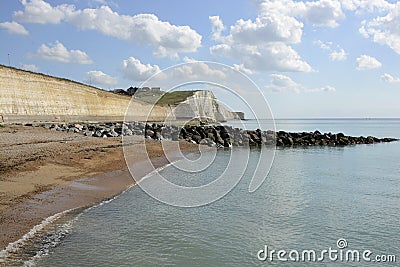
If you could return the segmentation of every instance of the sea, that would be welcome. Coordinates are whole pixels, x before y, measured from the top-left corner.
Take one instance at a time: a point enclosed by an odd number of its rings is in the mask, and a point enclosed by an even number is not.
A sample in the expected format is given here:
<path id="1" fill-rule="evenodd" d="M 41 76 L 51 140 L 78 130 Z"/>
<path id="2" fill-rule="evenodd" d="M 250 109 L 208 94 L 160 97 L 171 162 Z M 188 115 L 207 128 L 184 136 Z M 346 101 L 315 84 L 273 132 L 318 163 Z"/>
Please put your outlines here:
<path id="1" fill-rule="evenodd" d="M 249 185 L 262 153 L 261 149 L 249 149 L 247 165 L 240 180 L 227 194 L 215 201 L 198 207 L 180 207 L 168 205 L 150 196 L 139 186 L 134 186 L 115 198 L 88 209 L 71 211 L 50 218 L 13 248 L 13 253 L 2 259 L 5 265 L 38 266 L 311 266 L 400 266 L 400 142 L 366 145 L 358 145 L 342 147 L 301 147 L 276 149 L 271 167 L 264 181 L 256 191 L 249 193 Z M 400 137 L 400 119 L 291 119 L 293 120 L 275 120 L 276 130 L 299 132 L 319 131 L 336 133 L 341 132 L 352 136 Z M 205 152 L 202 156 L 212 158 L 212 164 L 200 172 L 184 172 L 171 165 L 157 171 L 169 181 L 184 186 L 198 186 L 210 183 L 223 173 L 234 153 L 244 154 L 243 148 L 220 149 L 212 157 Z M 244 122 L 247 129 L 263 128 L 271 124 L 249 120 Z M 200 156 L 195 153 L 188 156 L 194 159 Z M 228 122 L 234 127 L 240 122 Z M 151 174 L 146 179 L 153 179 Z"/>

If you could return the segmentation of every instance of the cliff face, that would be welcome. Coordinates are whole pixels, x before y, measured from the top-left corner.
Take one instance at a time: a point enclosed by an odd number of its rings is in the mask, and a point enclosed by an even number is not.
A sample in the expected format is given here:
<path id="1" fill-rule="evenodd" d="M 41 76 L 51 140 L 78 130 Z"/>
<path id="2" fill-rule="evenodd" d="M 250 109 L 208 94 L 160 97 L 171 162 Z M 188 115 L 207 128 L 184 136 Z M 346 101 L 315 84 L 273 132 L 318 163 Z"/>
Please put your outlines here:
<path id="1" fill-rule="evenodd" d="M 236 113 L 230 111 L 222 105 L 217 103 L 217 101 L 214 95 L 211 91 L 202 90 L 196 91 L 184 101 L 175 107 L 174 112 L 176 119 L 189 119 L 195 117 L 204 117 L 212 119 L 218 121 L 225 121 L 229 120 L 238 119 L 238 117 Z"/>
<path id="2" fill-rule="evenodd" d="M 36 120 L 41 121 L 67 120 L 101 120 L 108 121 L 123 120 L 126 110 L 131 99 L 129 96 L 124 96 L 105 91 L 79 83 L 63 79 L 7 67 L 0 65 L 0 114 L 5 122 L 26 121 Z M 152 120 L 160 120 L 164 118 L 166 113 L 166 109 L 161 107 L 155 107 L 152 112 Z M 137 101 L 136 106 L 139 107 L 136 115 L 140 117 L 140 113 L 141 107 L 145 108 L 147 104 Z"/>
<path id="3" fill-rule="evenodd" d="M 122 121 L 132 97 L 112 93 L 93 87 L 72 81 L 8 67 L 0 65 L 0 121 L 10 122 L 27 121 L 25 122 L 39 121 Z M 134 99 L 134 116 L 131 117 L 137 120 L 146 120 L 147 112 L 151 109 L 151 114 L 148 120 L 157 121 L 163 121 L 171 110 L 177 119 L 199 117 L 206 117 L 221 121 L 228 120 L 236 118 L 236 114 L 217 104 L 213 93 L 209 91 L 197 91 L 175 108 L 167 105 L 154 107 L 147 103 Z"/>

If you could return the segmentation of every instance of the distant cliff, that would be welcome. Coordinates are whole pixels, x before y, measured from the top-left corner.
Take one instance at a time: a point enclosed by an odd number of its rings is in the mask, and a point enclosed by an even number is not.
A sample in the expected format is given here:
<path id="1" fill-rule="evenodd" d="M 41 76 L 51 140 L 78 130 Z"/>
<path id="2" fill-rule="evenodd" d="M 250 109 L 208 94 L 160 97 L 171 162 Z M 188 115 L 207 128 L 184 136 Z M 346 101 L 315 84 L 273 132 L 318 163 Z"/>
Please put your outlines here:
<path id="1" fill-rule="evenodd" d="M 0 65 L 0 120 L 7 122 L 30 121 L 118 121 L 124 120 L 125 112 L 132 98 L 128 96 L 120 95 L 66 79 L 59 78 Z M 202 116 L 213 118 L 220 121 L 233 119 L 237 117 L 234 113 L 217 104 L 211 91 L 197 91 L 175 109 L 175 105 L 155 105 L 148 120 L 161 121 L 172 111 L 177 119 Z M 145 120 L 147 115 L 144 111 L 149 109 L 149 103 L 134 99 L 135 105 L 135 119 Z M 182 107 L 191 106 L 190 110 Z"/>
<path id="2" fill-rule="evenodd" d="M 211 91 L 203 90 L 198 90 L 194 92 L 183 101 L 176 106 L 174 111 L 176 119 L 189 119 L 195 117 L 204 117 L 212 119 L 216 121 L 224 121 L 229 120 L 240 119 L 238 115 L 234 112 L 229 111 L 226 107 L 218 103 L 214 95 Z"/>

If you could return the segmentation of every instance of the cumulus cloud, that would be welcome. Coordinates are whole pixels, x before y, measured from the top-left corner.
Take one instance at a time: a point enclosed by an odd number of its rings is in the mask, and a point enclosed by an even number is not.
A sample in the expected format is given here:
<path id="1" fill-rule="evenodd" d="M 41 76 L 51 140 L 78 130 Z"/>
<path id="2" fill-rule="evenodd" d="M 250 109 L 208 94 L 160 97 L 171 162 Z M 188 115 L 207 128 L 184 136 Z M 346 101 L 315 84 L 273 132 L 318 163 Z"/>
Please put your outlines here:
<path id="1" fill-rule="evenodd" d="M 271 74 L 270 77 L 270 84 L 264 87 L 278 93 L 289 92 L 295 93 L 298 94 L 302 92 L 309 93 L 330 92 L 336 92 L 335 88 L 331 86 L 327 86 L 316 88 L 311 89 L 307 88 L 300 84 L 294 81 L 289 77 L 281 74 Z"/>
<path id="2" fill-rule="evenodd" d="M 345 9 L 349 10 L 354 11 L 358 14 L 369 13 L 377 11 L 378 12 L 383 12 L 388 10 L 392 8 L 393 6 L 394 5 L 385 0 L 371 0 L 367 1 L 363 0 L 341 0 L 342 7 Z"/>
<path id="3" fill-rule="evenodd" d="M 53 24 L 57 24 L 61 22 L 65 18 L 67 14 L 71 13 L 76 8 L 72 5 L 64 4 L 54 7 L 48 3 L 42 0 L 33 0 L 29 1 L 25 0 L 20 1 L 24 7 L 24 11 L 16 11 L 13 16 L 16 21 L 20 22 L 24 22 L 45 24 L 49 23 Z"/>
<path id="4" fill-rule="evenodd" d="M 314 25 L 319 26 L 324 26 L 333 28 L 339 26 L 338 20 L 344 19 L 345 16 L 342 10 L 340 2 L 336 0 L 322 0 L 314 2 L 306 2 L 305 5 L 306 6 L 303 16 Z"/>
<path id="5" fill-rule="evenodd" d="M 71 14 L 66 20 L 82 29 L 91 29 L 96 30 L 106 35 L 113 36 L 120 39 L 127 40 L 150 45 L 155 49 L 155 54 L 163 57 L 168 56 L 173 57 L 177 57 L 179 53 L 195 52 L 201 44 L 201 36 L 195 31 L 188 26 L 180 26 L 172 25 L 168 22 L 160 21 L 157 16 L 150 14 L 140 14 L 133 16 L 122 15 L 112 11 L 108 6 L 103 6 L 97 9 L 89 9 L 79 10 Z"/>
<path id="6" fill-rule="evenodd" d="M 213 28 L 213 35 L 216 35 L 218 43 L 210 48 L 210 53 L 219 56 L 236 60 L 240 62 L 236 68 L 240 67 L 248 72 L 271 70 L 274 71 L 297 71 L 310 72 L 312 69 L 289 44 L 301 43 L 302 29 L 303 23 L 281 9 L 287 8 L 279 1 L 265 1 L 260 4 L 260 11 L 258 17 L 254 20 L 245 20 L 241 19 L 237 20 L 235 24 L 230 27 L 229 33 L 225 35 L 221 35 L 221 30 L 224 26 L 220 18 L 210 18 Z M 296 3 L 290 1 L 293 5 Z"/>
<path id="7" fill-rule="evenodd" d="M 85 82 L 92 84 L 103 86 L 114 86 L 118 83 L 118 79 L 102 72 L 103 71 L 90 71 L 86 73 L 86 77 Z"/>
<path id="8" fill-rule="evenodd" d="M 343 61 L 347 59 L 347 55 L 348 55 L 345 50 L 338 45 L 334 49 L 333 46 L 334 46 L 333 42 L 324 42 L 320 40 L 316 40 L 318 41 L 314 41 L 313 44 L 321 48 L 322 50 L 330 52 L 329 53 L 329 59 L 332 61 Z M 334 50 L 337 49 L 339 50 Z"/>
<path id="9" fill-rule="evenodd" d="M 137 59 L 133 57 L 129 57 L 128 59 L 124 60 L 123 59 L 121 72 L 126 79 L 137 81 L 144 81 L 160 71 L 160 69 L 158 65 L 143 64 Z"/>
<path id="10" fill-rule="evenodd" d="M 237 71 L 239 71 L 245 74 L 250 75 L 254 73 L 249 69 L 248 69 L 242 64 L 233 64 L 233 69 Z"/>
<path id="11" fill-rule="evenodd" d="M 219 16 L 209 16 L 209 19 L 212 25 L 212 38 L 215 40 L 219 40 L 222 32 L 225 28 Z"/>
<path id="12" fill-rule="evenodd" d="M 213 16 L 209 18 L 212 26 L 213 39 L 219 42 L 210 48 L 210 52 L 215 55 L 233 59 L 239 61 L 244 68 L 251 71 L 288 71 L 309 72 L 313 71 L 312 67 L 293 49 L 292 44 L 296 44 L 301 43 L 304 25 L 303 21 L 307 21 L 315 26 L 328 27 L 335 27 L 339 25 L 338 21 L 345 17 L 340 4 L 339 0 L 298 1 L 287 0 L 265 0 L 259 2 L 259 15 L 253 20 L 238 19 L 233 25 L 229 27 L 229 31 L 226 35 L 222 35 L 222 31 L 226 28 L 219 16 Z M 334 55 L 335 60 L 338 60 L 339 55 Z"/>
<path id="13" fill-rule="evenodd" d="M 48 44 L 50 45 L 42 44 L 37 51 L 36 55 L 40 58 L 47 60 L 56 61 L 66 63 L 90 64 L 94 63 L 85 52 L 78 50 L 68 50 L 61 42 L 57 41 L 53 44 Z"/>
<path id="14" fill-rule="evenodd" d="M 394 77 L 391 75 L 386 73 L 382 75 L 381 78 L 384 82 L 391 83 L 400 83 L 400 78 L 396 77 Z"/>
<path id="15" fill-rule="evenodd" d="M 329 56 L 330 60 L 333 61 L 342 61 L 346 60 L 347 56 L 347 54 L 344 49 L 340 49 L 339 51 L 332 51 Z"/>
<path id="16" fill-rule="evenodd" d="M 204 62 L 189 62 L 189 64 L 184 64 L 180 66 L 173 68 L 171 73 L 170 71 L 169 75 L 172 79 L 181 80 L 188 79 L 193 81 L 198 80 L 202 80 L 206 77 L 211 80 L 225 79 L 227 77 L 223 70 L 220 69 L 216 69 Z"/>
<path id="17" fill-rule="evenodd" d="M 39 70 L 39 69 L 36 65 L 32 64 L 21 64 L 21 68 L 28 71 L 32 71 L 35 72 Z"/>
<path id="18" fill-rule="evenodd" d="M 386 45 L 392 49 L 397 53 L 400 54 L 400 28 L 397 26 L 400 25 L 400 3 L 397 3 L 390 6 L 391 7 L 387 13 L 383 16 L 379 16 L 369 21 L 365 20 L 362 23 L 362 25 L 359 31 L 365 38 L 370 38 L 374 42 L 378 43 L 382 45 Z"/>
<path id="19" fill-rule="evenodd" d="M 64 21 L 69 23 L 83 30 L 94 30 L 108 36 L 141 44 L 145 44 L 151 46 L 154 50 L 154 54 L 163 57 L 178 57 L 180 53 L 186 53 L 195 52 L 201 45 L 202 36 L 188 26 L 181 26 L 173 25 L 168 22 L 159 20 L 157 16 L 153 14 L 140 14 L 132 16 L 122 15 L 112 10 L 109 6 L 103 5 L 97 8 L 76 9 L 73 5 L 64 5 L 53 6 L 42 0 L 33 0 L 29 1 L 23 0 L 22 3 L 25 9 L 14 13 L 14 19 L 19 22 L 42 23 L 51 23 L 55 24 Z"/>
<path id="20" fill-rule="evenodd" d="M 289 92 L 300 93 L 301 91 L 300 92 L 301 85 L 293 81 L 290 77 L 280 74 L 271 74 L 270 76 L 271 80 L 270 81 L 270 85 L 266 86 L 266 87 L 270 89 L 274 92 Z"/>
<path id="21" fill-rule="evenodd" d="M 379 68 L 382 66 L 381 62 L 379 62 L 376 58 L 366 55 L 362 55 L 356 59 L 356 68 L 359 70 L 365 70 Z"/>
<path id="22" fill-rule="evenodd" d="M 216 45 L 210 48 L 210 53 L 238 60 L 242 62 L 244 68 L 253 71 L 253 70 L 260 71 L 288 71 L 307 72 L 311 72 L 312 70 L 311 66 L 306 62 L 302 60 L 300 56 L 292 47 L 281 42 L 266 42 L 265 44 L 253 45 L 242 43 L 228 43 Z"/>
<path id="23" fill-rule="evenodd" d="M 262 14 L 268 14 L 272 10 L 276 11 L 276 13 L 292 18 L 296 17 L 305 19 L 309 22 L 315 26 L 333 27 L 337 27 L 339 25 L 338 21 L 344 19 L 345 15 L 342 9 L 341 4 L 339 0 L 329 0 L 307 1 L 279 0 L 264 0 L 261 4 L 261 8 Z"/>
<path id="24" fill-rule="evenodd" d="M 14 21 L 10 22 L 6 22 L 0 23 L 0 27 L 6 29 L 9 33 L 23 35 L 29 35 L 29 33 L 25 28 L 24 26 Z"/>

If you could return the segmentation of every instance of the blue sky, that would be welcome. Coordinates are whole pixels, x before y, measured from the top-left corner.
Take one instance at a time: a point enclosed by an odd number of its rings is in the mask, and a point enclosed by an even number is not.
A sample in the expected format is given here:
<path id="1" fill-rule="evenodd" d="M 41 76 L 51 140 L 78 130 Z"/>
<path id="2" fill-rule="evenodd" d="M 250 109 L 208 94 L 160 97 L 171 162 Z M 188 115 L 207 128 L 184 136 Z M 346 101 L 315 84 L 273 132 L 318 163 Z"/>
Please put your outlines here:
<path id="1" fill-rule="evenodd" d="M 400 4 L 395 1 L 375 0 L 333 0 L 299 1 L 288 0 L 188 1 L 179 0 L 119 1 L 95 0 L 82 1 L 2 0 L 0 4 L 0 35 L 1 41 L 0 64 L 21 68 L 91 84 L 104 89 L 125 88 L 138 85 L 157 72 L 174 65 L 195 60 L 213 61 L 226 64 L 248 75 L 260 89 L 269 103 L 274 116 L 280 118 L 400 117 L 399 99 L 400 95 Z M 217 93 L 226 102 L 237 103 L 228 96 Z M 242 109 L 233 103 L 232 109 Z M 194 71 L 187 67 L 181 71 Z"/>

